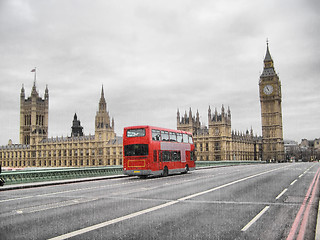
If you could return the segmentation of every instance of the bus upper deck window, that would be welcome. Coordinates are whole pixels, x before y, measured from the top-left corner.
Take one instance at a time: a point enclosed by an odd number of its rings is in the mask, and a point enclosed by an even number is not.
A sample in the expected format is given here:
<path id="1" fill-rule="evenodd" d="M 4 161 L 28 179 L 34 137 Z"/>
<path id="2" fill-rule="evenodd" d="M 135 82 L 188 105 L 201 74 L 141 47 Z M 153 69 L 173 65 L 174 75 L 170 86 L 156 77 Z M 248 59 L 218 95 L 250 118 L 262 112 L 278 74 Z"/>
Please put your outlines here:
<path id="1" fill-rule="evenodd" d="M 193 139 L 191 135 L 188 135 L 189 139 L 189 143 L 193 144 Z"/>
<path id="2" fill-rule="evenodd" d="M 169 141 L 169 135 L 168 131 L 161 131 L 161 140 L 164 141 Z"/>
<path id="3" fill-rule="evenodd" d="M 188 135 L 187 134 L 183 134 L 183 143 L 188 143 Z"/>
<path id="4" fill-rule="evenodd" d="M 177 142 L 180 142 L 181 143 L 183 139 L 182 138 L 182 134 L 181 133 L 177 133 Z"/>
<path id="5" fill-rule="evenodd" d="M 160 141 L 160 130 L 152 129 L 152 140 L 155 141 Z"/>
<path id="6" fill-rule="evenodd" d="M 170 141 L 175 142 L 177 142 L 177 137 L 176 133 L 172 132 L 169 133 L 170 137 Z"/>

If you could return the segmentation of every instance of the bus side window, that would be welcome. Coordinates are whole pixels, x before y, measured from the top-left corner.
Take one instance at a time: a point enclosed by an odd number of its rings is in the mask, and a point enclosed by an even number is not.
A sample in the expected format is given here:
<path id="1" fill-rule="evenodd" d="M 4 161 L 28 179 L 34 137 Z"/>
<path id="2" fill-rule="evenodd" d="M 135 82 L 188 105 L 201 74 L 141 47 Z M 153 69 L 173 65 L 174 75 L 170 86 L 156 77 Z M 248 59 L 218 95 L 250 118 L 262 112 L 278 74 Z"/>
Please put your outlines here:
<path id="1" fill-rule="evenodd" d="M 169 135 L 168 131 L 161 131 L 161 140 L 164 141 L 169 141 Z"/>
<path id="2" fill-rule="evenodd" d="M 193 140 L 192 135 L 188 135 L 189 139 L 189 143 L 193 144 Z"/>
<path id="3" fill-rule="evenodd" d="M 183 143 L 188 143 L 188 135 L 187 134 L 183 134 Z"/>
<path id="4" fill-rule="evenodd" d="M 170 141 L 175 142 L 177 142 L 177 137 L 176 133 L 172 132 L 169 132 L 170 137 Z"/>
<path id="5" fill-rule="evenodd" d="M 171 161 L 171 152 L 169 151 L 162 151 L 162 160 L 163 162 L 167 162 Z"/>
<path id="6" fill-rule="evenodd" d="M 162 162 L 162 151 L 157 152 L 159 153 L 159 162 Z"/>
<path id="7" fill-rule="evenodd" d="M 177 133 L 177 142 L 180 142 L 181 144 L 182 140 L 182 134 L 181 133 Z"/>
<path id="8" fill-rule="evenodd" d="M 157 150 L 154 150 L 153 153 L 154 162 L 157 162 Z"/>
<path id="9" fill-rule="evenodd" d="M 181 161 L 181 156 L 180 151 L 173 151 L 172 154 L 172 161 Z"/>
<path id="10" fill-rule="evenodd" d="M 152 129 L 152 140 L 155 141 L 160 141 L 160 130 Z"/>

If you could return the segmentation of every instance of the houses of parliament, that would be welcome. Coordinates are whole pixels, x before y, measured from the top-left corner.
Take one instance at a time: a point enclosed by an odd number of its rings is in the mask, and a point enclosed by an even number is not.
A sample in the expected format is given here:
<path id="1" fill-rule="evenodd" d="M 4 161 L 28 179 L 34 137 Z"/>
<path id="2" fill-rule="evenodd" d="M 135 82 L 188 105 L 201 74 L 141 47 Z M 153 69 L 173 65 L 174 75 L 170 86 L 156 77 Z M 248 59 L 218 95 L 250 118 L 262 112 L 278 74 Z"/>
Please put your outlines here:
<path id="1" fill-rule="evenodd" d="M 110 117 L 104 95 L 104 91 L 102 86 L 98 110 L 95 117 L 95 135 L 84 135 L 82 126 L 75 113 L 72 123 L 71 137 L 48 137 L 49 90 L 47 86 L 43 98 L 39 96 L 35 82 L 31 91 L 31 95 L 27 99 L 24 87 L 21 88 L 20 99 L 20 144 L 14 144 L 10 139 L 8 145 L 0 146 L 0 164 L 4 167 L 72 167 L 118 165 L 122 165 L 122 137 L 116 136 L 114 129 L 115 122 Z M 231 113 L 230 108 L 221 107 L 221 111 L 208 108 L 208 126 L 203 126 L 200 120 L 199 111 L 194 116 L 191 108 L 181 116 L 179 109 L 177 113 L 177 129 L 192 132 L 196 149 L 196 159 L 202 161 L 245 160 L 278 161 L 284 161 L 284 150 L 282 125 L 281 92 L 281 83 L 275 71 L 268 44 L 264 62 L 264 68 L 260 78 L 259 84 L 262 130 L 262 136 L 255 136 L 252 129 L 240 132 L 231 129 Z"/>

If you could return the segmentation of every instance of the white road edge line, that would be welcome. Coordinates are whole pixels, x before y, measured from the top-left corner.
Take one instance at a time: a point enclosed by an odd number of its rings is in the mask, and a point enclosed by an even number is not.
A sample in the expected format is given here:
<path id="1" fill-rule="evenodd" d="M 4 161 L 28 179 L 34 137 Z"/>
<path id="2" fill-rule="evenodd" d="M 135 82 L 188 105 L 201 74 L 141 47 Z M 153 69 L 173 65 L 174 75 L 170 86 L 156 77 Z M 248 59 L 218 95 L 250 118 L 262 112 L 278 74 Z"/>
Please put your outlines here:
<path id="1" fill-rule="evenodd" d="M 288 189 L 287 188 L 283 190 L 275 199 L 278 200 Z"/>
<path id="2" fill-rule="evenodd" d="M 263 210 L 250 221 L 246 226 L 241 229 L 242 232 L 243 230 L 243 232 L 247 230 L 261 217 L 270 207 L 271 206 L 266 206 Z"/>
<path id="3" fill-rule="evenodd" d="M 61 240 L 69 238 L 89 232 L 103 227 L 132 218 L 160 209 L 167 207 L 188 199 L 208 193 L 240 182 L 259 176 L 287 167 L 281 167 L 271 170 L 270 170 L 256 174 L 240 179 L 231 182 L 211 189 L 201 192 L 184 197 L 179 199 L 170 201 L 166 203 L 153 207 L 143 210 L 126 215 L 121 217 L 104 222 L 78 230 L 65 234 L 49 239 L 50 240 Z M 270 207 L 269 205 L 268 208 Z"/>

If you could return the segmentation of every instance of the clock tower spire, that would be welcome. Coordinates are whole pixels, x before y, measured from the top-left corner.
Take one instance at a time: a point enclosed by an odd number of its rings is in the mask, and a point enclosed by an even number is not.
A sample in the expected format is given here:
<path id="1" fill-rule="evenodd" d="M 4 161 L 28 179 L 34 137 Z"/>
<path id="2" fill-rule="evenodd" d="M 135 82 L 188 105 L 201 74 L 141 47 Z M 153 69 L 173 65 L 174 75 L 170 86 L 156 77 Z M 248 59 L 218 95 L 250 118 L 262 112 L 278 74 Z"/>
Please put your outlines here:
<path id="1" fill-rule="evenodd" d="M 281 89 L 281 83 L 278 76 L 275 71 L 272 58 L 269 49 L 269 44 L 267 40 L 267 48 L 265 57 L 264 62 L 264 68 L 260 78 L 259 84 L 260 96 L 261 111 L 262 133 L 263 152 L 262 161 L 276 161 L 280 162 L 285 160 L 284 157 L 283 129 L 282 126 L 282 111 L 281 104 L 282 100 Z"/>

